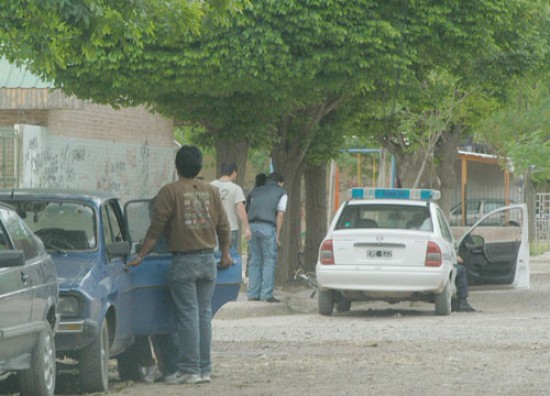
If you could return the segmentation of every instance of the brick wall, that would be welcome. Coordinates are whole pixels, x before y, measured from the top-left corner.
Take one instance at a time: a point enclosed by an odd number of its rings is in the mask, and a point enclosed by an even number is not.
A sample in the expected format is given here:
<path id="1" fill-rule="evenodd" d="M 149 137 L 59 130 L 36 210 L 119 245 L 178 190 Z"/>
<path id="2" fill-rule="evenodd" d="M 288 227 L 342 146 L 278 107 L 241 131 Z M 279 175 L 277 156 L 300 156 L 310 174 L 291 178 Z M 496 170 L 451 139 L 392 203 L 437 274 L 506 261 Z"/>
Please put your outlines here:
<path id="1" fill-rule="evenodd" d="M 144 107 L 131 108 L 116 110 L 110 107 L 90 103 L 86 103 L 82 110 L 50 110 L 47 123 L 52 136 L 62 136 L 74 138 L 91 138 L 99 140 L 121 143 L 146 143 L 151 146 L 173 147 L 173 124 L 172 120 L 150 113 Z"/>
<path id="2" fill-rule="evenodd" d="M 16 124 L 46 125 L 48 117 L 48 110 L 0 110 L 0 126 L 12 127 Z"/>

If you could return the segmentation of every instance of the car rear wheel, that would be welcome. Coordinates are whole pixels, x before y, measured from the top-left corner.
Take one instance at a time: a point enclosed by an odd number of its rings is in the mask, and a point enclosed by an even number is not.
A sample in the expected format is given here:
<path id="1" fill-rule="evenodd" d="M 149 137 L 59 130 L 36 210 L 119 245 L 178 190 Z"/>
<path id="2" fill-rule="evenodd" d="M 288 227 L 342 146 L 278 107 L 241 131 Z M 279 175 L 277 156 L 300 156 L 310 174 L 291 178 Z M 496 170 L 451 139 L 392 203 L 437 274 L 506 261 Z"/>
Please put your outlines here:
<path id="1" fill-rule="evenodd" d="M 88 393 L 101 392 L 108 392 L 108 373 L 109 351 L 109 333 L 107 320 L 104 319 L 100 331 L 95 340 L 87 347 L 81 351 L 80 355 L 79 364 L 80 378 L 83 391 Z"/>
<path id="2" fill-rule="evenodd" d="M 338 297 L 336 304 L 336 308 L 338 312 L 346 312 L 350 311 L 351 305 L 351 300 L 347 299 L 347 298 L 340 294 Z"/>
<path id="3" fill-rule="evenodd" d="M 318 309 L 320 314 L 328 316 L 332 315 L 334 306 L 334 292 L 331 290 L 321 290 L 320 288 L 318 295 Z"/>
<path id="4" fill-rule="evenodd" d="M 26 370 L 20 371 L 18 377 L 19 381 L 20 393 L 23 396 L 53 396 L 55 388 L 56 370 L 55 350 L 54 335 L 51 327 L 47 325 L 46 329 L 39 334 L 31 355 L 31 367 Z"/>
<path id="5" fill-rule="evenodd" d="M 451 301 L 452 297 L 451 292 L 450 282 L 447 283 L 441 294 L 436 295 L 435 302 L 435 311 L 436 315 L 442 315 L 440 316 L 450 315 L 451 311 Z"/>

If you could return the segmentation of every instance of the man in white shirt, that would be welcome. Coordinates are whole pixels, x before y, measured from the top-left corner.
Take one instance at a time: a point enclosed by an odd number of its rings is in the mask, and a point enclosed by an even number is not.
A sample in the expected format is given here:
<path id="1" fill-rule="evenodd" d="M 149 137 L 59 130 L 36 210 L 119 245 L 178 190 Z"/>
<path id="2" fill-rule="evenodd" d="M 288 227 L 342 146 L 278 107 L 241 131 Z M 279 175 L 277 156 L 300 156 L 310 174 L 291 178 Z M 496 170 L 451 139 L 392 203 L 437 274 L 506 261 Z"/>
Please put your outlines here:
<path id="1" fill-rule="evenodd" d="M 247 215 L 245 208 L 245 197 L 242 188 L 235 183 L 237 175 L 237 167 L 235 161 L 221 164 L 220 171 L 220 178 L 210 182 L 220 190 L 221 199 L 230 224 L 231 232 L 231 247 L 238 251 L 240 239 L 239 230 L 239 225 L 238 220 L 240 219 L 244 230 L 246 239 L 251 240 L 251 233 Z"/>

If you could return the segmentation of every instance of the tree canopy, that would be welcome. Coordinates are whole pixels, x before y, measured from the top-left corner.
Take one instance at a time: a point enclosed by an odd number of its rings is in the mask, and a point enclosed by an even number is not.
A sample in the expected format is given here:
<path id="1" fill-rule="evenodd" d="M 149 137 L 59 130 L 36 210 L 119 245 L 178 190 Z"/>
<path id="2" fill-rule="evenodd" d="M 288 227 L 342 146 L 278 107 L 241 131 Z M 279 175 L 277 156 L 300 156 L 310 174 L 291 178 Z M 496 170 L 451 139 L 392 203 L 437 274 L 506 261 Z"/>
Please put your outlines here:
<path id="1" fill-rule="evenodd" d="M 474 87 L 488 98 L 506 98 L 505 81 L 544 64 L 549 40 L 540 32 L 549 10 L 545 0 L 480 0 L 467 2 L 452 0 L 309 0 L 192 1 L 182 0 L 137 0 L 122 2 L 111 0 L 43 0 L 39 2 L 6 0 L 0 4 L 0 25 L 7 27 L 0 32 L 0 52 L 10 60 L 22 62 L 69 94 L 116 106 L 146 105 L 181 122 L 202 124 L 206 131 L 204 141 L 214 144 L 220 151 L 240 142 L 239 152 L 245 154 L 249 145 L 271 146 L 275 166 L 284 169 L 292 199 L 300 199 L 299 177 L 306 162 L 318 164 L 331 158 L 350 125 L 357 132 L 387 141 L 409 134 L 406 140 L 420 144 L 425 130 L 418 125 L 405 131 L 406 119 L 413 120 L 415 114 L 435 114 L 459 93 L 470 93 Z M 468 114 L 460 114 L 444 133 L 469 129 Z M 447 76 L 455 88 L 451 89 L 433 76 Z M 436 91 L 445 87 L 445 95 Z"/>

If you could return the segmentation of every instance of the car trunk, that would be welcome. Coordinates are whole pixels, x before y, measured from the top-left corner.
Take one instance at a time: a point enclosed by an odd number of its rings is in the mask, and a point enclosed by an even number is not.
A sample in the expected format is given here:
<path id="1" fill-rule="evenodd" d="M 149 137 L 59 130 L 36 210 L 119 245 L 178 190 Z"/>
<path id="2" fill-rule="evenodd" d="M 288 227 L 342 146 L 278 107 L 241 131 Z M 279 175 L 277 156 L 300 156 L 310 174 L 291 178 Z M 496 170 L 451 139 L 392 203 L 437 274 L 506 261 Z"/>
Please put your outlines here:
<path id="1" fill-rule="evenodd" d="M 383 236 L 378 230 L 363 230 L 337 230 L 332 233 L 334 260 L 335 265 L 350 265 L 403 266 L 424 266 L 430 233 L 422 233 L 399 230 L 384 230 Z"/>

